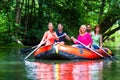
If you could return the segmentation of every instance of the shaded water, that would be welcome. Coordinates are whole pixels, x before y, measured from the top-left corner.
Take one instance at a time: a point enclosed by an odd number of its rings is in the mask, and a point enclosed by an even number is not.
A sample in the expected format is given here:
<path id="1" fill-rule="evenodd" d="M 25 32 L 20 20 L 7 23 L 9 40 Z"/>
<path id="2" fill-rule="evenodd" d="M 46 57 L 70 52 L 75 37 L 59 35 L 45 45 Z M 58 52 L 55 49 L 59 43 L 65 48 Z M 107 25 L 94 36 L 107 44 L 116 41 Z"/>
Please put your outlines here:
<path id="1" fill-rule="evenodd" d="M 120 58 L 119 60 L 120 54 L 120 49 L 118 48 L 111 48 L 114 54 L 116 54 L 116 58 L 117 56 L 118 60 L 112 62 L 112 61 L 97 60 L 81 61 L 69 61 L 71 60 L 63 61 L 38 60 L 37 61 L 32 57 L 31 57 L 25 61 L 21 59 L 27 55 L 21 55 L 20 53 L 20 49 L 18 48 L 0 48 L 0 80 L 119 80 L 120 72 Z"/>

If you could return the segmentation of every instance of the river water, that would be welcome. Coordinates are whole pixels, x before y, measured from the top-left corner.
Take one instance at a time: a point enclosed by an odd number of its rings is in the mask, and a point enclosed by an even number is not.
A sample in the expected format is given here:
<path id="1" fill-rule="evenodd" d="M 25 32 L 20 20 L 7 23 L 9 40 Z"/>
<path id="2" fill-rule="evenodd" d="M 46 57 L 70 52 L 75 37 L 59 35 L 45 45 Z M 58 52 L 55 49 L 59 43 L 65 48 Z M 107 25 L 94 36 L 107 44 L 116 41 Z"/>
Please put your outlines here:
<path id="1" fill-rule="evenodd" d="M 23 58 L 27 55 L 21 55 L 20 50 L 20 48 L 11 48 L 1 47 L 0 50 L 0 80 L 120 80 L 120 58 L 119 60 L 120 54 L 120 49 L 116 47 L 111 47 L 112 52 L 114 53 L 116 58 L 118 58 L 118 59 L 113 61 L 107 60 L 109 61 L 101 60 L 87 60 L 78 61 L 65 60 L 67 61 L 60 60 L 54 61 L 56 60 L 36 60 L 32 57 L 34 56 L 29 57 L 27 60 L 23 60 Z"/>

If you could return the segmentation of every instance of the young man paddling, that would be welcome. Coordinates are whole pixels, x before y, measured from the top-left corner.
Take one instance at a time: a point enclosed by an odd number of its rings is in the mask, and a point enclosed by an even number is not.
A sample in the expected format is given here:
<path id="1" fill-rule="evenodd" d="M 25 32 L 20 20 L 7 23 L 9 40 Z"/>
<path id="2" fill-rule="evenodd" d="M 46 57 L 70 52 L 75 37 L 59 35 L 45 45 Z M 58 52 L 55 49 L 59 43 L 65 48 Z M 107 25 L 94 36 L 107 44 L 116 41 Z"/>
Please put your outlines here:
<path id="1" fill-rule="evenodd" d="M 64 40 L 65 42 L 65 39 L 70 40 L 70 38 L 63 30 L 63 25 L 62 24 L 58 24 L 58 30 L 56 30 L 56 33 L 59 38 L 59 40 L 54 41 L 61 44 L 65 44 Z"/>

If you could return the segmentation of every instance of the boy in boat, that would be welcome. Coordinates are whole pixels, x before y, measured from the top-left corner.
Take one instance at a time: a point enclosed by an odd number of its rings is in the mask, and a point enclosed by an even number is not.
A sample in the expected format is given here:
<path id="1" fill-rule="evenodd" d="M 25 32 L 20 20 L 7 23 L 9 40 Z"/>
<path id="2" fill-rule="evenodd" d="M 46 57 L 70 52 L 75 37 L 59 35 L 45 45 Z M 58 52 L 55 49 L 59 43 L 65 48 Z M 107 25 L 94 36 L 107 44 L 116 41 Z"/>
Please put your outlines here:
<path id="1" fill-rule="evenodd" d="M 54 41 L 61 44 L 65 44 L 65 41 L 64 43 L 65 39 L 70 40 L 70 37 L 64 32 L 63 31 L 63 25 L 62 24 L 58 24 L 58 30 L 56 30 L 56 33 L 59 38 L 59 40 Z"/>

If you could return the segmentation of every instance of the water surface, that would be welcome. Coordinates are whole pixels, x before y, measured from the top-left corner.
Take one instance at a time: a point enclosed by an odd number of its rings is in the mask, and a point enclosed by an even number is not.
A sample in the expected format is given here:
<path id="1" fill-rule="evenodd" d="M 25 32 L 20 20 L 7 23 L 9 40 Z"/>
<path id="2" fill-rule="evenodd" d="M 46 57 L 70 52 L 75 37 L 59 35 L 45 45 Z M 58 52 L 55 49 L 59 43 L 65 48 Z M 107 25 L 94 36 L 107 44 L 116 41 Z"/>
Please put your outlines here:
<path id="1" fill-rule="evenodd" d="M 120 72 L 120 61 L 119 56 L 120 58 L 119 52 L 120 54 L 120 49 L 118 48 L 113 47 L 111 48 L 114 54 L 115 54 L 118 59 L 119 60 L 112 61 L 98 60 L 80 61 L 76 60 L 78 61 L 63 60 L 65 61 L 61 60 L 57 61 L 53 60 L 36 60 L 32 57 L 34 56 L 29 57 L 27 60 L 23 60 L 23 58 L 27 55 L 21 55 L 20 50 L 20 48 L 6 48 L 2 47 L 1 49 L 0 47 L 0 80 L 119 80 Z"/>

